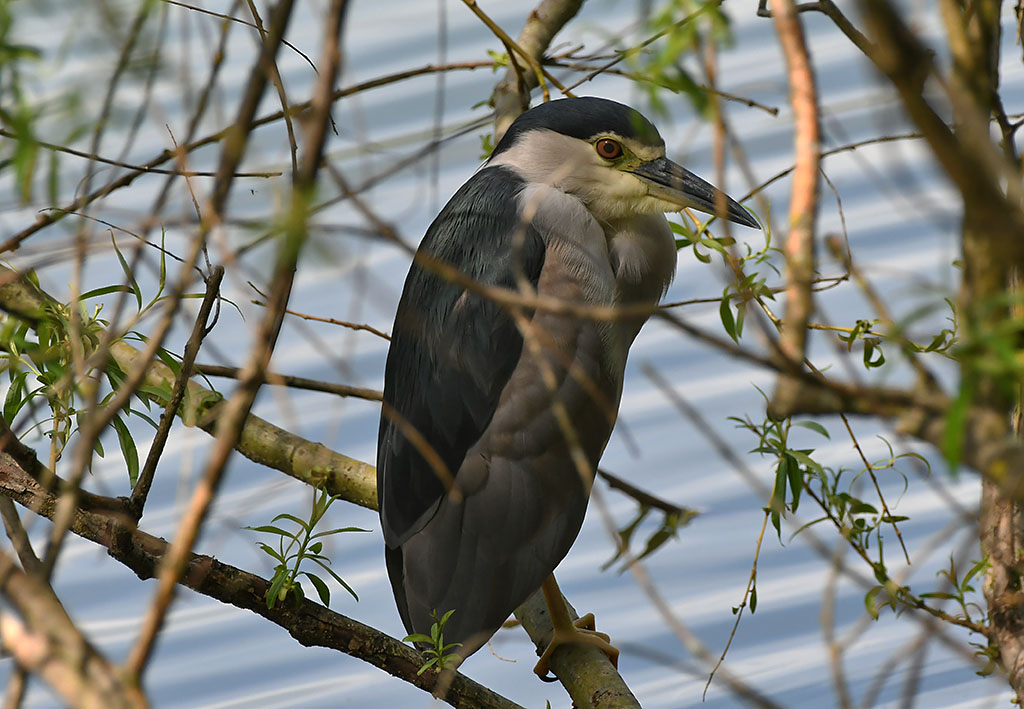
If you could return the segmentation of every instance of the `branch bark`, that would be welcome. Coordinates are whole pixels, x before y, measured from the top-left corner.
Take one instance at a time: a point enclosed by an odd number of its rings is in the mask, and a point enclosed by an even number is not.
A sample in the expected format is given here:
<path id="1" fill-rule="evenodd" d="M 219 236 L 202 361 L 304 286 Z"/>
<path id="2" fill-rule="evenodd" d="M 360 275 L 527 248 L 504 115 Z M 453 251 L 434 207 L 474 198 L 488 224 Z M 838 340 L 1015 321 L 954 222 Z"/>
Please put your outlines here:
<path id="1" fill-rule="evenodd" d="M 809 322 L 813 308 L 812 284 L 815 266 L 815 226 L 818 203 L 818 180 L 821 156 L 818 101 L 814 76 L 802 28 L 793 0 L 772 0 L 772 13 L 787 67 L 794 118 L 795 163 L 789 218 L 789 232 L 785 246 L 786 268 L 786 304 L 785 319 L 779 342 L 779 349 L 784 361 L 800 362 L 804 360 Z M 780 378 L 769 408 L 774 416 L 785 417 L 801 385 L 797 379 L 784 373 Z"/>
<path id="2" fill-rule="evenodd" d="M 587 645 L 563 645 L 551 656 L 550 669 L 562 683 L 579 709 L 640 709 L 639 703 L 607 656 L 596 647 Z M 515 610 L 515 615 L 536 646 L 539 655 L 545 650 L 551 638 L 552 626 L 548 608 L 542 593 L 539 589 Z M 566 607 L 574 620 L 579 617 L 572 605 L 566 599 Z"/>

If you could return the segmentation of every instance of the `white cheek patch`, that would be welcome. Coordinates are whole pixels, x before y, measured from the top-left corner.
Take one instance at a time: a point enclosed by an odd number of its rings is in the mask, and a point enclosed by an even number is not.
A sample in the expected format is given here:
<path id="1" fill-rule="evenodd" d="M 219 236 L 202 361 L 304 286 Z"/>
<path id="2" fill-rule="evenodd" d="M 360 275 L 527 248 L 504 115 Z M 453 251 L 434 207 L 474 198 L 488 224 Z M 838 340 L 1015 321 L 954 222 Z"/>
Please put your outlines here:
<path id="1" fill-rule="evenodd" d="M 548 130 L 535 130 L 523 135 L 510 147 L 487 163 L 492 166 L 502 165 L 512 168 L 529 183 L 548 185 L 583 201 L 590 212 L 600 220 L 615 219 L 637 213 L 646 214 L 679 210 L 678 206 L 650 196 L 648 186 L 643 180 L 614 166 L 599 156 L 591 142 L 570 137 Z M 664 147 L 644 145 L 606 131 L 594 137 L 609 137 L 621 142 L 640 159 L 646 161 L 656 159 L 664 155 Z"/>

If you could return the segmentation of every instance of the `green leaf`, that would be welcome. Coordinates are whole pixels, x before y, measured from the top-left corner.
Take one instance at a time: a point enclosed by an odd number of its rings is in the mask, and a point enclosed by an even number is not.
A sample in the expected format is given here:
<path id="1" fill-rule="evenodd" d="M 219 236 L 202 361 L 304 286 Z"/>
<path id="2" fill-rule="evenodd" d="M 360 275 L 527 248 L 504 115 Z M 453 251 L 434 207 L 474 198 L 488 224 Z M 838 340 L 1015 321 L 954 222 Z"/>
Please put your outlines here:
<path id="1" fill-rule="evenodd" d="M 139 467 L 139 459 L 136 445 L 127 426 L 123 421 L 119 414 L 113 418 L 112 423 L 116 431 L 121 450 L 124 457 L 129 476 L 130 485 L 134 487 L 138 481 Z"/>
<path id="2" fill-rule="evenodd" d="M 368 532 L 371 530 L 355 527 L 345 527 L 319 532 L 312 535 L 309 539 L 315 539 L 340 533 L 353 532 Z"/>
<path id="3" fill-rule="evenodd" d="M 181 370 L 181 361 L 170 352 L 163 348 L 159 348 L 157 351 L 157 357 L 170 369 L 171 369 L 175 376 L 180 376 Z"/>
<path id="4" fill-rule="evenodd" d="M 158 424 L 149 416 L 143 412 L 135 409 L 125 409 L 128 413 L 137 417 L 149 424 L 149 425 L 155 429 L 158 429 Z"/>
<path id="5" fill-rule="evenodd" d="M 280 513 L 272 519 L 272 523 L 282 519 L 286 519 L 294 522 L 300 526 L 304 530 L 308 530 L 310 525 L 304 520 L 294 515 L 287 513 Z"/>
<path id="6" fill-rule="evenodd" d="M 866 593 L 864 601 L 866 610 L 871 617 L 875 620 L 878 620 L 879 616 L 879 606 L 877 600 L 877 595 L 883 591 L 883 586 L 879 585 L 873 587 Z"/>
<path id="7" fill-rule="evenodd" d="M 756 612 L 757 604 L 757 594 L 756 583 L 751 589 L 749 604 L 750 610 L 752 614 Z"/>
<path id="8" fill-rule="evenodd" d="M 803 486 L 803 477 L 796 459 L 788 453 L 784 457 L 780 465 L 784 465 L 786 469 L 786 474 L 791 492 L 792 499 L 791 504 L 791 508 L 794 514 L 797 510 Z"/>
<path id="9" fill-rule="evenodd" d="M 808 470 L 816 473 L 821 474 L 823 470 L 822 466 L 807 454 L 814 450 L 800 450 L 792 449 L 787 451 L 787 454 L 791 456 L 796 462 Z"/>
<path id="10" fill-rule="evenodd" d="M 785 456 L 777 467 L 773 490 L 768 509 L 771 514 L 771 522 L 781 540 L 781 514 L 785 503 L 786 489 L 788 480 L 787 471 L 783 463 L 786 459 Z"/>
<path id="11" fill-rule="evenodd" d="M 692 245 L 692 230 L 686 224 L 669 221 L 669 225 L 673 233 L 684 238 L 676 240 L 676 244 L 677 250 Z"/>
<path id="12" fill-rule="evenodd" d="M 131 288 L 127 286 L 118 284 L 120 285 L 112 285 L 101 287 L 87 291 L 79 297 L 82 301 L 118 292 L 132 292 Z"/>
<path id="13" fill-rule="evenodd" d="M 122 253 L 118 247 L 115 238 L 111 232 L 111 239 L 113 247 L 131 290 L 135 294 L 137 302 L 137 310 L 140 311 L 143 309 L 143 299 L 141 290 L 129 266 Z"/>
<path id="14" fill-rule="evenodd" d="M 866 502 L 854 499 L 852 502 L 849 510 L 851 514 L 877 514 L 877 509 L 873 506 Z"/>
<path id="15" fill-rule="evenodd" d="M 805 428 L 813 431 L 821 435 L 830 440 L 830 436 L 826 428 L 821 424 L 815 421 L 801 421 L 799 422 L 794 422 L 793 425 Z"/>
<path id="16" fill-rule="evenodd" d="M 643 559 L 650 555 L 670 539 L 677 537 L 675 528 L 669 525 L 663 525 L 660 529 L 653 534 L 647 541 L 645 548 L 641 554 L 636 557 L 637 561 Z"/>
<path id="17" fill-rule="evenodd" d="M 337 583 L 347 590 L 350 595 L 357 601 L 359 600 L 357 593 L 336 573 L 328 566 L 318 559 L 313 560 L 332 576 Z"/>
<path id="18" fill-rule="evenodd" d="M 422 634 L 409 634 L 403 638 L 403 642 L 416 643 L 428 643 L 433 641 L 429 636 Z"/>
<path id="19" fill-rule="evenodd" d="M 282 563 L 284 563 L 285 559 L 283 555 L 277 550 L 262 542 L 258 542 L 257 544 L 260 549 L 273 558 L 277 560 Z"/>
<path id="20" fill-rule="evenodd" d="M 13 422 L 18 413 L 26 402 L 28 398 L 23 398 L 24 387 L 24 383 L 28 373 L 25 371 L 21 371 L 16 374 L 11 374 L 11 383 L 5 398 L 3 409 L 3 418 L 9 425 Z"/>
<path id="21" fill-rule="evenodd" d="M 278 527 L 271 525 L 263 525 L 259 526 L 246 526 L 242 528 L 253 531 L 279 535 L 279 536 L 291 538 L 292 534 Z"/>
<path id="22" fill-rule="evenodd" d="M 286 570 L 281 570 L 273 577 L 271 585 L 267 593 L 267 607 L 272 610 L 278 599 L 282 600 L 281 593 L 285 586 L 285 583 L 289 580 L 289 575 Z"/>
<path id="23" fill-rule="evenodd" d="M 315 575 L 307 572 L 302 572 L 307 576 L 314 587 L 322 603 L 325 607 L 329 607 L 330 601 L 330 593 L 329 589 L 324 581 Z"/>
<path id="24" fill-rule="evenodd" d="M 991 565 L 987 556 L 974 564 L 964 577 L 961 583 L 961 588 L 968 584 L 970 580 L 978 574 L 988 569 L 988 567 Z"/>
<path id="25" fill-rule="evenodd" d="M 633 520 L 633 521 L 617 532 L 620 539 L 620 544 L 613 557 L 606 562 L 601 567 L 601 571 L 605 571 L 624 555 L 623 554 L 629 549 L 632 537 L 639 525 L 646 517 L 649 512 L 649 508 L 641 504 L 639 513 Z M 619 570 L 621 574 L 627 567 Z"/>
<path id="26" fill-rule="evenodd" d="M 868 369 L 881 367 L 885 362 L 885 358 L 881 346 L 881 340 L 877 338 L 864 338 L 863 364 Z"/>
<path id="27" fill-rule="evenodd" d="M 720 303 L 719 312 L 721 321 L 726 332 L 734 342 L 738 343 L 738 335 L 737 326 L 730 306 L 729 287 L 727 287 L 724 292 Z"/>

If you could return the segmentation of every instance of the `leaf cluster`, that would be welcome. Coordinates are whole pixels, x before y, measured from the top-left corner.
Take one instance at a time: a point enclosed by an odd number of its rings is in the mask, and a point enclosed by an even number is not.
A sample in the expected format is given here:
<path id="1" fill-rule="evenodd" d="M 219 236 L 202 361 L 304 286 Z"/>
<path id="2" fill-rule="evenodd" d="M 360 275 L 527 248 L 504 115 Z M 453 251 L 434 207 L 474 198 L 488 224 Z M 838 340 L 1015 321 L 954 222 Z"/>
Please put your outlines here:
<path id="1" fill-rule="evenodd" d="M 310 562 L 327 574 L 358 601 L 357 593 L 330 567 L 330 560 L 323 552 L 323 538 L 341 533 L 369 531 L 356 527 L 338 528 L 316 532 L 316 528 L 338 496 L 330 496 L 325 490 L 314 490 L 312 505 L 307 520 L 287 513 L 277 514 L 268 525 L 244 527 L 253 531 L 277 536 L 277 547 L 258 541 L 258 547 L 276 561 L 270 587 L 266 596 L 267 607 L 272 610 L 278 601 L 283 602 L 290 596 L 297 608 L 305 597 L 300 581 L 303 576 L 311 583 L 324 606 L 330 606 L 330 587 L 317 573 L 301 568 Z M 287 523 L 295 528 L 289 529 L 277 523 Z"/>
<path id="2" fill-rule="evenodd" d="M 775 276 L 779 272 L 770 260 L 779 250 L 772 246 L 770 230 L 765 230 L 765 243 L 757 249 L 746 243 L 742 244 L 743 252 L 739 252 L 736 240 L 730 237 L 714 237 L 708 230 L 713 218 L 693 228 L 685 222 L 670 222 L 670 227 L 677 236 L 676 243 L 677 250 L 689 247 L 697 260 L 706 264 L 711 263 L 713 253 L 717 252 L 735 274 L 735 279 L 724 288 L 719 307 L 720 320 L 727 334 L 737 343 L 742 335 L 748 305 L 751 300 L 775 300 L 775 292 L 768 284 L 766 276 L 761 267 L 765 267 Z M 745 273 L 748 266 L 753 267 L 750 273 Z"/>
<path id="3" fill-rule="evenodd" d="M 438 671 L 456 668 L 461 661 L 461 656 L 448 651 L 462 646 L 462 643 L 445 643 L 443 632 L 445 626 L 455 610 L 448 610 L 439 619 L 436 608 L 430 612 L 434 622 L 431 627 L 429 635 L 423 634 L 409 634 L 402 641 L 420 644 L 427 646 L 423 651 L 428 660 L 417 670 L 417 675 L 421 675 L 433 666 Z"/>
<path id="4" fill-rule="evenodd" d="M 110 323 L 102 316 L 104 304 L 89 305 L 101 297 L 120 292 L 133 295 L 136 303 L 135 320 L 143 317 L 163 296 L 165 271 L 162 263 L 157 294 L 147 304 L 129 265 L 115 242 L 114 249 L 125 277 L 124 284 L 110 285 L 87 291 L 72 302 L 62 303 L 46 300 L 34 323 L 11 314 L 0 320 L 0 372 L 6 372 L 8 385 L 3 404 L 3 419 L 11 426 L 21 413 L 31 418 L 22 435 L 38 430 L 51 441 L 52 459 L 58 460 L 87 417 L 110 405 L 127 375 L 108 357 L 96 357 L 102 347 L 113 344 L 105 339 L 110 333 Z M 141 410 L 126 404 L 111 419 L 132 485 L 138 480 L 139 454 L 126 419 L 133 415 L 155 428 L 156 422 Z M 83 376 L 76 370 L 76 361 L 89 365 L 97 360 L 103 363 L 102 371 L 92 369 Z M 100 435 L 93 439 L 93 452 L 102 458 L 105 453 Z M 135 398 L 149 410 L 151 401 L 141 387 Z M 51 414 L 40 418 L 35 412 L 43 401 Z M 158 354 L 165 362 L 173 363 L 173 358 L 162 349 Z M 95 391 L 103 379 L 108 386 L 98 395 Z M 122 337 L 143 337 L 137 333 L 127 332 Z M 30 281 L 37 285 L 33 275 L 29 274 Z"/>
<path id="5" fill-rule="evenodd" d="M 695 111 L 706 119 L 711 117 L 712 105 L 707 90 L 694 78 L 693 72 L 684 65 L 682 57 L 698 53 L 706 44 L 727 45 L 732 41 L 730 20 L 722 10 L 720 0 L 669 0 L 651 17 L 649 28 L 659 39 L 644 52 L 629 51 L 631 63 L 655 111 L 662 113 L 666 111 L 661 89 L 684 95 L 689 99 Z"/>
<path id="6" fill-rule="evenodd" d="M 619 569 L 619 574 L 627 571 L 632 564 L 645 558 L 652 554 L 672 539 L 678 539 L 678 531 L 687 525 L 698 513 L 692 509 L 682 508 L 678 511 L 672 511 L 662 510 L 662 519 L 660 525 L 647 539 L 642 550 L 637 554 L 632 554 L 632 560 L 622 564 Z M 635 533 L 642 523 L 652 511 L 652 507 L 645 504 L 640 504 L 636 516 L 627 524 L 617 531 L 619 538 L 618 548 L 613 557 L 602 565 L 601 570 L 605 571 L 622 558 L 630 548 Z"/>

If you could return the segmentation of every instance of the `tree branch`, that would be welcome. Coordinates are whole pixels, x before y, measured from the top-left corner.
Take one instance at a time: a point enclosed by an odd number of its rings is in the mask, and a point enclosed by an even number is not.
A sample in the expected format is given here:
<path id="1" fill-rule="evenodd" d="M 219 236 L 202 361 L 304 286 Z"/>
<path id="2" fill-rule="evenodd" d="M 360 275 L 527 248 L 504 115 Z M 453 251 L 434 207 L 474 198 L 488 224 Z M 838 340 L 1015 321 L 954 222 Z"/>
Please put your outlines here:
<path id="1" fill-rule="evenodd" d="M 784 249 L 786 260 L 786 308 L 785 319 L 779 341 L 779 352 L 790 362 L 802 362 L 805 357 L 808 324 L 813 308 L 812 282 L 814 278 L 815 260 L 814 232 L 818 205 L 818 183 L 821 155 L 818 102 L 814 76 L 802 29 L 793 0 L 772 0 L 773 15 L 777 33 L 785 56 L 794 116 L 795 165 L 789 216 L 789 232 Z M 800 386 L 798 379 L 782 374 L 769 407 L 775 416 L 784 417 Z"/>
<path id="2" fill-rule="evenodd" d="M 0 551 L 0 589 L 25 620 L 25 626 L 9 615 L 0 615 L 0 646 L 14 657 L 21 667 L 39 674 L 69 706 L 93 709 L 139 709 L 148 706 L 146 698 L 137 687 L 125 681 L 119 672 L 81 635 L 48 585 L 17 567 L 12 558 Z M 22 472 L 23 480 L 43 492 L 36 482 Z M 55 508 L 56 500 L 51 496 L 49 508 Z M 12 462 L 9 457 L 3 455 L 3 462 Z"/>
<path id="3" fill-rule="evenodd" d="M 265 579 L 206 556 L 189 553 L 179 583 L 197 592 L 230 605 L 250 611 L 285 629 L 302 645 L 334 649 L 367 662 L 427 692 L 433 692 L 439 676 L 431 672 L 415 674 L 426 660 L 418 651 L 387 635 L 306 599 L 297 608 L 289 603 L 276 604 L 274 609 L 267 609 L 265 597 L 270 585 Z M 71 527 L 73 533 L 107 548 L 109 555 L 134 571 L 141 579 L 153 578 L 171 548 L 167 542 L 137 529 L 127 519 L 104 513 L 79 510 Z M 42 487 L 6 454 L 0 454 L 0 492 L 46 517 L 52 517 L 57 498 Z M 468 709 L 521 709 L 518 705 L 504 698 L 461 674 L 455 673 L 444 700 L 453 706 Z"/>
<path id="4" fill-rule="evenodd" d="M 608 657 L 598 648 L 588 645 L 563 645 L 551 656 L 550 668 L 572 697 L 575 707 L 582 709 L 640 709 L 640 705 Z M 515 615 L 537 647 L 538 655 L 545 650 L 551 638 L 552 626 L 547 604 L 539 588 L 522 604 L 515 610 Z M 566 606 L 573 620 L 578 619 L 578 614 L 566 599 Z"/>

